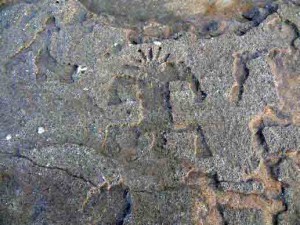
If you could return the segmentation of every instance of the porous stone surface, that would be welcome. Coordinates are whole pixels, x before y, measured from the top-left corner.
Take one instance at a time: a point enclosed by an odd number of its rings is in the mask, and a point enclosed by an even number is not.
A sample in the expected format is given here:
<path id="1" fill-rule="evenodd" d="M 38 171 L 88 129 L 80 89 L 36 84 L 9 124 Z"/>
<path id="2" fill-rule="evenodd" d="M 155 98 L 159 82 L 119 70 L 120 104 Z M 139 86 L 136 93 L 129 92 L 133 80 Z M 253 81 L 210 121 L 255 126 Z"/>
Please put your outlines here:
<path id="1" fill-rule="evenodd" d="M 300 3 L 296 0 L 260 1 L 218 0 L 214 1 L 194 0 L 181 1 L 131 0 L 110 1 L 106 0 L 7 0 L 0 3 L 0 225 L 55 225 L 68 224 L 135 225 L 156 224 L 201 225 L 296 225 L 300 224 Z"/>

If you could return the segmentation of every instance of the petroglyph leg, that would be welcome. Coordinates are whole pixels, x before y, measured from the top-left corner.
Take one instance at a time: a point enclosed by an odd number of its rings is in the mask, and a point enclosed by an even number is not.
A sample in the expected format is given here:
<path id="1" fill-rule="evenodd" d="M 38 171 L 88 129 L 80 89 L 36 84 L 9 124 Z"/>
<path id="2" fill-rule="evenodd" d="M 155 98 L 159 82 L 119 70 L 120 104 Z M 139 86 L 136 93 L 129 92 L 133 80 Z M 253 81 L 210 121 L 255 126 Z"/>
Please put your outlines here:
<path id="1" fill-rule="evenodd" d="M 263 112 L 263 113 L 255 117 L 250 121 L 249 126 L 252 136 L 252 144 L 257 153 L 261 154 L 265 153 L 266 150 L 268 150 L 265 142 L 264 139 L 262 132 L 265 127 L 278 126 L 287 126 L 291 124 L 291 121 L 289 117 L 280 114 L 276 109 L 269 106 L 266 106 L 266 107 Z"/>
<path id="2" fill-rule="evenodd" d="M 179 75 L 179 79 L 176 80 L 184 81 L 188 82 L 190 88 L 194 95 L 194 102 L 196 103 L 200 103 L 204 101 L 207 95 L 201 88 L 201 86 L 199 80 L 196 76 L 192 71 L 191 68 L 184 64 L 186 63 L 180 61 L 178 65 L 176 65 Z"/>
<path id="3" fill-rule="evenodd" d="M 141 131 L 138 124 L 115 124 L 107 126 L 105 133 L 105 138 L 102 145 L 102 148 L 105 154 L 114 157 L 125 157 L 125 160 L 132 160 L 136 155 L 136 151 L 138 143 L 138 139 L 141 133 Z"/>
<path id="4" fill-rule="evenodd" d="M 196 156 L 200 158 L 212 157 L 212 153 L 206 140 L 204 132 L 202 128 L 199 124 L 194 124 L 190 123 L 192 124 L 183 124 L 175 125 L 174 130 L 174 132 L 182 133 L 185 132 L 195 132 L 194 147 L 194 151 Z"/>
<path id="5" fill-rule="evenodd" d="M 122 102 L 118 94 L 118 90 L 119 86 L 123 84 L 124 85 L 126 86 L 126 84 L 135 84 L 136 80 L 134 77 L 126 75 L 115 75 L 112 80 L 109 87 L 108 92 L 109 94 L 108 105 L 116 105 L 121 103 Z"/>
<path id="6" fill-rule="evenodd" d="M 248 62 L 261 56 L 261 54 L 266 51 L 264 50 L 260 50 L 262 51 L 257 51 L 253 53 L 247 52 L 249 51 L 241 52 L 236 52 L 232 55 L 234 58 L 232 71 L 233 75 L 235 81 L 231 89 L 230 97 L 229 101 L 235 104 L 236 104 L 241 100 L 244 89 L 244 85 L 249 75 L 249 70 L 247 66 Z"/>

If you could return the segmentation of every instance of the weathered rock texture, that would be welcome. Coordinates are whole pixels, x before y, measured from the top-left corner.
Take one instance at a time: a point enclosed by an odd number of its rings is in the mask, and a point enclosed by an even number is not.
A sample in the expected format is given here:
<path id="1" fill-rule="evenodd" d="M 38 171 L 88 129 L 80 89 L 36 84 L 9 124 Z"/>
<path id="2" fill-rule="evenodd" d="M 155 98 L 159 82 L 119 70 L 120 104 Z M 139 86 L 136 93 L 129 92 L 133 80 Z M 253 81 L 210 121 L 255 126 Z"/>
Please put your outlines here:
<path id="1" fill-rule="evenodd" d="M 23 1 L 0 1 L 0 210 L 0 224 L 7 225 L 115 224 L 140 225 L 151 224 L 206 225 L 276 225 L 300 225 L 300 217 L 300 2 L 296 0 L 268 1 L 218 1 L 190 0 L 186 1 L 122 0 L 29 0 Z"/>

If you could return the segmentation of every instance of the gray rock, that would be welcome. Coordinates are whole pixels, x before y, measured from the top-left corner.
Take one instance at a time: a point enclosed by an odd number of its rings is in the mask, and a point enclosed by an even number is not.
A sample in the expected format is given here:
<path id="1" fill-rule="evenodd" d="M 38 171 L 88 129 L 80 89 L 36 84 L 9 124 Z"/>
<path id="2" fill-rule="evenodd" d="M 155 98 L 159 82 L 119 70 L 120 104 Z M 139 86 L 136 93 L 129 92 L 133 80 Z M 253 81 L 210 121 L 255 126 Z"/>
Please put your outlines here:
<path id="1" fill-rule="evenodd" d="M 184 1 L 103 1 L 51 0 L 31 1 L 0 1 L 0 183 L 0 224 L 187 224 L 267 224 L 295 225 L 299 223 L 299 90 L 299 4 L 295 1 L 253 1 L 253 8 L 245 3 L 227 3 L 216 1 L 207 5 L 202 0 Z"/>

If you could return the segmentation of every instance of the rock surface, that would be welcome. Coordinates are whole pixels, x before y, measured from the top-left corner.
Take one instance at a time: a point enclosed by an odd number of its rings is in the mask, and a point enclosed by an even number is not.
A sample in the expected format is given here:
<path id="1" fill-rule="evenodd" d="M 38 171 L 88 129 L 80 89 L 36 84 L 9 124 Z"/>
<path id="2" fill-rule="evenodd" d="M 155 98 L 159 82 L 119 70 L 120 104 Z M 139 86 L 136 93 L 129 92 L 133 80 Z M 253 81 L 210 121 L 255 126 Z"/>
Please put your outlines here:
<path id="1" fill-rule="evenodd" d="M 13 0 L 0 2 L 0 200 L 0 224 L 7 225 L 113 224 L 142 225 L 146 224 L 211 225 L 231 224 L 236 225 L 296 225 L 300 224 L 300 46 L 300 2 L 296 0 L 264 1 L 218 1 L 190 0 L 186 1 L 124 0 L 115 1 L 101 0 Z"/>

